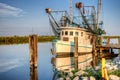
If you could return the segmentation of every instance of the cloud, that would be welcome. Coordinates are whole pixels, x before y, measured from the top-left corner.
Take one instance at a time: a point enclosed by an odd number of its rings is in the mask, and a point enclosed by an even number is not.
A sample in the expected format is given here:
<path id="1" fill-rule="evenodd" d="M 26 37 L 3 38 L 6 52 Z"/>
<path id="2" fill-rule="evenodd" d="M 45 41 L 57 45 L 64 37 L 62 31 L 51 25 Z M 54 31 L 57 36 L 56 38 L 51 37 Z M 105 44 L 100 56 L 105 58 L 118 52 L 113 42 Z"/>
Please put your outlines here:
<path id="1" fill-rule="evenodd" d="M 0 3 L 0 17 L 7 17 L 12 16 L 16 17 L 23 16 L 24 12 L 25 13 L 22 9 L 14 7 L 4 3 Z"/>

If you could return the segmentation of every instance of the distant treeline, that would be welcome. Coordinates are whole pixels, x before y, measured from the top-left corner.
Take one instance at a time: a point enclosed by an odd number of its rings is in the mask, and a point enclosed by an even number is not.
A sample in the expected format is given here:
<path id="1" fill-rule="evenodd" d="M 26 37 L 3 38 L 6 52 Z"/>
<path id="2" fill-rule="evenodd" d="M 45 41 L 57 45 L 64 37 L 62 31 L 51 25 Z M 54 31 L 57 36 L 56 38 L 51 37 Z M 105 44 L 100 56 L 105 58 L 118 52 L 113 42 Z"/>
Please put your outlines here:
<path id="1" fill-rule="evenodd" d="M 9 44 L 7 45 L 12 44 L 24 44 L 29 42 L 29 36 L 1 36 L 0 39 L 0 45 Z M 38 42 L 51 42 L 54 38 L 55 40 L 55 36 L 38 36 Z"/>

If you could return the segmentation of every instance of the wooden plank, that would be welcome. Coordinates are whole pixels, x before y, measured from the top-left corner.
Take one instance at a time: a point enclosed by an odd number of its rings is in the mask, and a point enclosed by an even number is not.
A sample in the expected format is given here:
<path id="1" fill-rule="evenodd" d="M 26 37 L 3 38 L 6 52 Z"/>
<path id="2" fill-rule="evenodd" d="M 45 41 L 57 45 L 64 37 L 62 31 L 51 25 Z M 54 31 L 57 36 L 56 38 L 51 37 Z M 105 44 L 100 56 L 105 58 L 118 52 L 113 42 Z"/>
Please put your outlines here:
<path id="1" fill-rule="evenodd" d="M 106 45 L 98 45 L 95 47 L 100 48 L 109 48 L 116 49 L 120 49 L 120 45 L 118 44 L 108 44 Z"/>
<path id="2" fill-rule="evenodd" d="M 101 36 L 104 38 L 112 38 L 110 39 L 116 38 L 120 38 L 120 36 Z"/>
<path id="3" fill-rule="evenodd" d="M 56 54 L 56 58 L 61 58 L 70 57 L 74 57 L 74 52 L 61 52 Z M 91 52 L 81 52 L 77 54 L 79 55 L 78 56 L 86 55 L 91 54 L 93 53 Z"/>

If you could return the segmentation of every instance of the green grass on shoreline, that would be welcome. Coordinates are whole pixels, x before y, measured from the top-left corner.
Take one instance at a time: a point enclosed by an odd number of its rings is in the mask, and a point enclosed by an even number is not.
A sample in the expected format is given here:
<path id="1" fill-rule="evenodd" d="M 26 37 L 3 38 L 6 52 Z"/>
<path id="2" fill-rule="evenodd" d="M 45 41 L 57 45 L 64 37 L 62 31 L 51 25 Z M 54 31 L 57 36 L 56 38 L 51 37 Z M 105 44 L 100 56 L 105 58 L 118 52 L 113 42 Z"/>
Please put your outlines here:
<path id="1" fill-rule="evenodd" d="M 4 45 L 17 44 L 24 44 L 29 42 L 29 36 L 0 36 L 0 45 Z M 38 36 L 38 42 L 50 42 L 54 40 L 55 38 L 55 36 Z"/>

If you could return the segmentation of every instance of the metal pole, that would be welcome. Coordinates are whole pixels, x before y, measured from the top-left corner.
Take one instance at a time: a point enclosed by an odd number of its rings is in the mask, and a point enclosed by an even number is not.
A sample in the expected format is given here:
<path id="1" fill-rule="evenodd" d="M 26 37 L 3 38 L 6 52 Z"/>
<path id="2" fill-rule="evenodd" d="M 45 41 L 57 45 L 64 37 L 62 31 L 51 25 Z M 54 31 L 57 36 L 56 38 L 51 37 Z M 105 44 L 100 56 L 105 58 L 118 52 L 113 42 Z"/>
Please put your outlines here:
<path id="1" fill-rule="evenodd" d="M 72 0 L 70 0 L 70 27 L 72 24 Z"/>
<path id="2" fill-rule="evenodd" d="M 99 27 L 100 15 L 101 8 L 102 2 L 102 0 L 98 0 L 98 5 L 97 18 L 97 30 Z"/>

